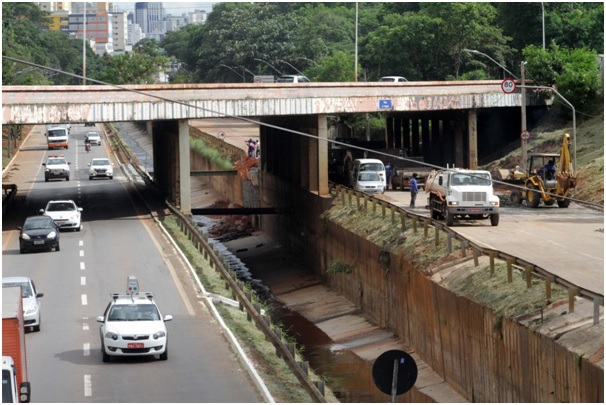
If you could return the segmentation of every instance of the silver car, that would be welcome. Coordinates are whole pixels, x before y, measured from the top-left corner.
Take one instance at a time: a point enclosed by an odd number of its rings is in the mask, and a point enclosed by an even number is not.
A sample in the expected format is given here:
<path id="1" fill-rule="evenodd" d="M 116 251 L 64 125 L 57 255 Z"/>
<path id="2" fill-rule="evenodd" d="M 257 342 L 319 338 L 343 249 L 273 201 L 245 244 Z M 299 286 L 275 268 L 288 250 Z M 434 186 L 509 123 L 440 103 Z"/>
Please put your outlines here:
<path id="1" fill-rule="evenodd" d="M 91 131 L 86 133 L 86 140 L 88 140 L 89 141 L 91 145 L 101 145 L 101 137 L 99 132 L 95 131 Z"/>
<path id="2" fill-rule="evenodd" d="M 37 292 L 34 282 L 30 277 L 2 277 L 2 287 L 14 287 L 18 286 L 21 287 L 24 316 L 24 327 L 33 327 L 33 331 L 40 331 L 41 320 L 40 309 L 40 303 L 39 298 L 43 297 L 44 294 Z"/>

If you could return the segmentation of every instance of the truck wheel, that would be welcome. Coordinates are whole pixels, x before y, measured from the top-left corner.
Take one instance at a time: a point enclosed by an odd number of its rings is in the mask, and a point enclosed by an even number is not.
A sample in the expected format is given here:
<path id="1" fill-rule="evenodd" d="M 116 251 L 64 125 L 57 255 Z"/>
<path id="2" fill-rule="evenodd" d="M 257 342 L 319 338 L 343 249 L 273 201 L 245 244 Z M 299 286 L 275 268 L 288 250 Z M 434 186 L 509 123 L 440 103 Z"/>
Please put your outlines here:
<path id="1" fill-rule="evenodd" d="M 536 208 L 539 206 L 541 194 L 535 186 L 531 185 L 528 186 L 527 197 L 527 203 L 528 207 L 532 208 Z"/>
<path id="2" fill-rule="evenodd" d="M 45 182 L 49 182 L 49 178 L 45 178 Z"/>
<path id="3" fill-rule="evenodd" d="M 455 215 L 451 214 L 447 209 L 444 214 L 445 221 L 447 226 L 452 226 L 454 223 L 454 216 Z"/>
<path id="4" fill-rule="evenodd" d="M 490 217 L 490 221 L 492 226 L 498 226 L 499 222 L 499 214 L 491 214 Z"/>
<path id="5" fill-rule="evenodd" d="M 556 202 L 556 200 L 551 199 L 553 200 L 548 200 L 544 201 L 545 205 L 548 206 L 553 206 Z"/>
<path id="6" fill-rule="evenodd" d="M 570 193 L 569 192 L 566 196 L 566 199 L 559 201 L 557 201 L 558 205 L 558 207 L 563 208 L 568 208 L 570 204 L 570 199 L 567 199 L 570 197 Z"/>
<path id="7" fill-rule="evenodd" d="M 513 204 L 517 205 L 521 204 L 522 200 L 522 194 L 519 190 L 515 190 L 511 192 L 510 196 L 510 200 Z"/>

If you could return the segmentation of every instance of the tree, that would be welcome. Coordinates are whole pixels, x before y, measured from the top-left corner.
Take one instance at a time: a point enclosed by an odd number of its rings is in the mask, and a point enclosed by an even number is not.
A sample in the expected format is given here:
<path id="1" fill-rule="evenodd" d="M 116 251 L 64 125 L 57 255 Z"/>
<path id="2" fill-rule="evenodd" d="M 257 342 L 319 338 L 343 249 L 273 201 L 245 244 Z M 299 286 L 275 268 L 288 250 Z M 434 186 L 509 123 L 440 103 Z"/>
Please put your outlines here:
<path id="1" fill-rule="evenodd" d="M 540 85 L 556 87 L 559 93 L 579 111 L 590 109 L 598 98 L 598 90 L 601 86 L 596 52 L 585 49 L 571 49 L 557 46 L 553 41 L 548 49 L 543 50 L 542 47 L 532 46 L 527 47 L 522 51 L 527 63 L 526 68 L 532 74 L 532 78 Z"/>

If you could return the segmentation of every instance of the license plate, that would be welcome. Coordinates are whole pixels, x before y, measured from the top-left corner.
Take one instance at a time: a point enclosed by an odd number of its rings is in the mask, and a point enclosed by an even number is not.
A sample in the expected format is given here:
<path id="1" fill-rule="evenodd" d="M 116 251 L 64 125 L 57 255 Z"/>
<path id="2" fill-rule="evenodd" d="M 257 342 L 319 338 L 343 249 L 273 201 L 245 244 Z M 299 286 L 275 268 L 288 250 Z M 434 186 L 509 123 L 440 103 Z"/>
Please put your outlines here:
<path id="1" fill-rule="evenodd" d="M 44 243 L 44 241 L 42 240 L 35 240 L 34 243 L 34 245 L 43 245 Z"/>
<path id="2" fill-rule="evenodd" d="M 473 208 L 469 210 L 471 211 L 469 212 L 479 212 L 480 210 L 481 209 Z"/>
<path id="3" fill-rule="evenodd" d="M 128 343 L 127 347 L 130 349 L 140 349 L 144 348 L 144 343 Z"/>

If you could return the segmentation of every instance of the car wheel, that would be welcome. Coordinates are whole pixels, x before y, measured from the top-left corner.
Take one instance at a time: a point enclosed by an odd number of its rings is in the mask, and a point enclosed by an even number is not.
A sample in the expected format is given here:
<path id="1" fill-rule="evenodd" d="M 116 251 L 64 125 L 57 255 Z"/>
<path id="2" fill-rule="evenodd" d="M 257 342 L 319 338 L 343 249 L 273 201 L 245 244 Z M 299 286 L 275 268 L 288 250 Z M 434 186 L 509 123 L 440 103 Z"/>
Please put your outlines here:
<path id="1" fill-rule="evenodd" d="M 494 226 L 498 226 L 499 222 L 499 214 L 491 214 L 490 217 L 491 225 Z"/>
<path id="2" fill-rule="evenodd" d="M 102 361 L 105 363 L 109 363 L 110 361 L 110 357 L 106 352 L 104 348 L 103 343 L 102 344 L 101 348 L 102 356 Z"/>
<path id="3" fill-rule="evenodd" d="M 69 175 L 67 178 L 66 176 L 66 181 L 69 181 L 70 180 Z"/>
<path id="4" fill-rule="evenodd" d="M 109 179 L 112 180 L 113 178 L 113 176 L 109 176 Z"/>
<path id="5" fill-rule="evenodd" d="M 89 180 L 92 180 L 93 178 L 93 176 L 89 176 Z"/>
<path id="6" fill-rule="evenodd" d="M 166 359 L 167 361 L 168 355 L 168 349 L 167 345 L 166 345 L 164 353 L 163 353 L 159 356 L 159 360 L 165 361 Z"/>
<path id="7" fill-rule="evenodd" d="M 60 246 L 58 242 L 55 248 L 55 251 L 58 252 L 60 251 Z"/>
<path id="8" fill-rule="evenodd" d="M 80 232 L 82 229 L 82 224 L 81 224 L 76 228 L 75 229 L 76 232 Z"/>
<path id="9" fill-rule="evenodd" d="M 40 318 L 38 323 L 39 324 L 32 327 L 34 328 L 32 328 L 34 332 L 39 332 L 41 328 L 41 318 Z"/>
<path id="10" fill-rule="evenodd" d="M 47 178 L 45 178 L 45 182 L 49 182 L 49 179 Z"/>

